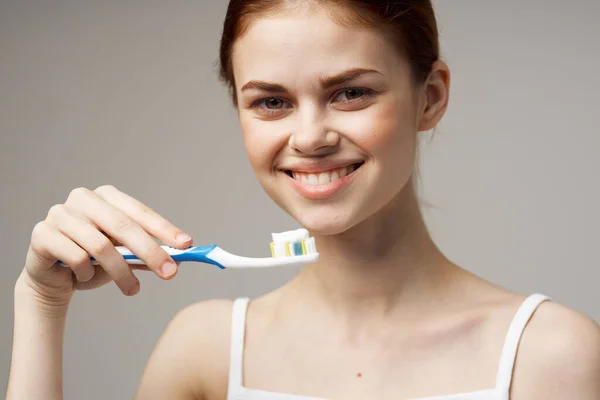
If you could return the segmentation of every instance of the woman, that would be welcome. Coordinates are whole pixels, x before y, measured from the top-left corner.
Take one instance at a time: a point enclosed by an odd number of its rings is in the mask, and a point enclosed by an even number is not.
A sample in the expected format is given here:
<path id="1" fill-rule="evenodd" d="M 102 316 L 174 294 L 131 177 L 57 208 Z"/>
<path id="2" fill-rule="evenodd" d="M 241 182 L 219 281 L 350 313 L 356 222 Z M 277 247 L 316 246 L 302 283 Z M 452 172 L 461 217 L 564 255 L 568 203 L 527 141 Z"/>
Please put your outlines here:
<path id="1" fill-rule="evenodd" d="M 238 111 L 246 150 L 258 179 L 273 200 L 315 236 L 321 259 L 283 287 L 258 299 L 216 300 L 189 306 L 174 318 L 151 357 L 139 387 L 137 398 L 182 399 L 442 399 L 590 400 L 600 398 L 600 330 L 593 320 L 538 295 L 524 297 L 488 283 L 449 261 L 433 243 L 422 218 L 414 186 L 418 132 L 432 130 L 442 118 L 448 105 L 450 73 L 439 57 L 436 21 L 430 1 L 320 1 L 232 0 L 229 5 L 221 46 L 221 76 L 229 86 Z M 15 287 L 15 336 L 8 399 L 62 398 L 61 355 L 66 313 L 74 289 L 92 289 L 113 280 L 126 295 L 136 295 L 140 283 L 113 245 L 125 244 L 161 278 L 171 279 L 178 267 L 152 238 L 183 249 L 193 243 L 190 237 L 138 201 L 110 186 L 94 189 L 75 189 L 63 205 L 54 206 L 34 230 L 24 269 Z M 92 267 L 89 255 L 100 261 L 101 267 Z M 70 269 L 55 265 L 60 258 Z"/>

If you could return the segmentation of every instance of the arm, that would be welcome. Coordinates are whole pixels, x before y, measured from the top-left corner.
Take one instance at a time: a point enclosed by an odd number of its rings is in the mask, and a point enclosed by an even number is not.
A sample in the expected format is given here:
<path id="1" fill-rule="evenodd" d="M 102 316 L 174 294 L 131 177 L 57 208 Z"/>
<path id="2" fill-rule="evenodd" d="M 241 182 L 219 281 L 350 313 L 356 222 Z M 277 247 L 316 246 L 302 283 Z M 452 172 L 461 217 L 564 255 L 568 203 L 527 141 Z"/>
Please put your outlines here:
<path id="1" fill-rule="evenodd" d="M 160 339 L 149 360 L 140 382 L 135 399 L 166 398 L 175 400 L 206 399 L 214 397 L 221 398 L 225 396 L 227 385 L 228 360 L 232 303 L 228 300 L 212 300 L 191 305 L 179 312 L 170 323 Z"/>
<path id="2" fill-rule="evenodd" d="M 566 399 L 589 400 L 600 400 L 600 327 L 596 322 L 581 314 L 555 303 L 549 303 L 541 305 L 524 332 L 515 367 L 511 400 L 562 400 Z"/>
<path id="3" fill-rule="evenodd" d="M 148 207 L 111 186 L 103 186 L 93 191 L 83 188 L 73 190 L 65 203 L 53 206 L 44 220 L 36 224 L 33 230 L 24 268 L 15 286 L 15 308 L 13 352 L 7 392 L 7 400 L 25 399 L 58 400 L 62 399 L 62 359 L 63 339 L 68 306 L 75 289 L 81 290 L 92 289 L 114 281 L 125 295 L 135 295 L 140 290 L 139 281 L 133 272 L 136 267 L 130 267 L 115 247 L 118 242 L 126 246 L 146 265 L 139 267 L 155 273 L 162 279 L 171 279 L 177 271 L 177 265 L 153 238 L 157 238 L 170 246 L 183 249 L 193 243 L 191 238 Z M 90 255 L 100 263 L 97 267 L 91 264 Z M 62 260 L 66 266 L 56 266 L 57 260 Z"/>
<path id="4" fill-rule="evenodd" d="M 62 400 L 62 360 L 63 338 L 67 309 L 67 304 L 61 307 L 54 306 L 44 307 L 36 300 L 31 288 L 22 284 L 21 279 L 15 287 L 14 306 L 14 331 L 13 348 L 7 394 L 7 400 L 19 399 Z"/>

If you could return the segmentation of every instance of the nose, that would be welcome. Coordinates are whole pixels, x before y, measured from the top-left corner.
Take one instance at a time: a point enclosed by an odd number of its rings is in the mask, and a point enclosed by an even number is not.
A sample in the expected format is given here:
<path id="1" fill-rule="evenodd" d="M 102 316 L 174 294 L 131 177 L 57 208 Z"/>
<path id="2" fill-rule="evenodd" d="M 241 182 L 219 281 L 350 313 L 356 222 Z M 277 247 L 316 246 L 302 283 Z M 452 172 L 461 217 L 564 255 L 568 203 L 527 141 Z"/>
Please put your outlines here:
<path id="1" fill-rule="evenodd" d="M 311 110 L 305 109 L 303 113 L 298 113 L 298 123 L 294 132 L 290 135 L 289 142 L 289 146 L 296 151 L 309 155 L 322 155 L 331 152 L 339 144 L 340 138 L 338 133 L 330 129 L 325 122 L 325 118 L 315 109 Z"/>

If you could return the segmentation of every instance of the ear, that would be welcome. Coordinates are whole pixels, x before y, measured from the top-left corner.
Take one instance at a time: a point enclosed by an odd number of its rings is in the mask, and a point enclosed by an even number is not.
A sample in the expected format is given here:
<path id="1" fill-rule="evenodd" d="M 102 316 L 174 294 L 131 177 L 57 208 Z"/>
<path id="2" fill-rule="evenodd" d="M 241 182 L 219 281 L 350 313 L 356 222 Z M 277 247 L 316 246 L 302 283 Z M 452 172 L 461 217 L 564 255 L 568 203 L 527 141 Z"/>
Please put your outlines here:
<path id="1" fill-rule="evenodd" d="M 450 72 L 447 64 L 439 60 L 432 65 L 432 70 L 423 87 L 423 92 L 421 114 L 418 129 L 420 131 L 428 131 L 432 129 L 437 125 L 444 115 L 448 105 L 450 84 Z"/>

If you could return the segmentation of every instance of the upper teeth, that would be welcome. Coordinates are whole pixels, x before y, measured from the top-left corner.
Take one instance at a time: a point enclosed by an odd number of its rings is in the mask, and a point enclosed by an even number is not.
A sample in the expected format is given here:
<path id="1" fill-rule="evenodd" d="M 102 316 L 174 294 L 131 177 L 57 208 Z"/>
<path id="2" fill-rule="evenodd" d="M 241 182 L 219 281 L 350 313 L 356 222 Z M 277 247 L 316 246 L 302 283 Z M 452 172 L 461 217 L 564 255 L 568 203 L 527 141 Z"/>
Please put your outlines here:
<path id="1" fill-rule="evenodd" d="M 312 185 L 325 185 L 337 180 L 351 173 L 356 169 L 353 165 L 323 172 L 317 174 L 313 173 L 305 173 L 292 171 L 293 178 L 305 184 Z"/>

